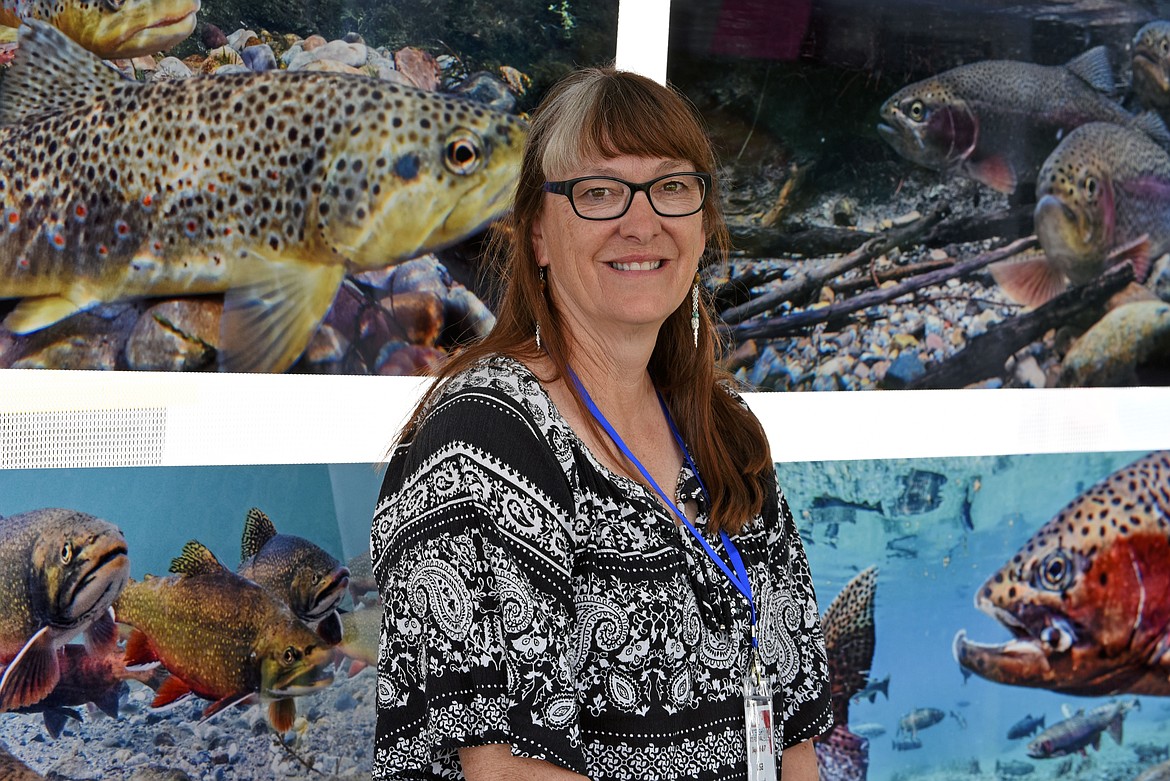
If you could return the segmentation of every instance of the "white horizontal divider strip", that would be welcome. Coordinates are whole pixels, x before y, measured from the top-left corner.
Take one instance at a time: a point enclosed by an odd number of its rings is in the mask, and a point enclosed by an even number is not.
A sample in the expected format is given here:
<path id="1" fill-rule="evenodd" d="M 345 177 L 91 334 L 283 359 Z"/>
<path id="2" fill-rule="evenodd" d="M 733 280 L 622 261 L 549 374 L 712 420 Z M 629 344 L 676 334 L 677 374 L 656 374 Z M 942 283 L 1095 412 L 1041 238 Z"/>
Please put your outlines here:
<path id="1" fill-rule="evenodd" d="M 214 374 L 0 370 L 0 417 L 38 413 L 165 409 L 165 427 L 128 427 L 116 463 L 105 462 L 99 450 L 88 465 L 155 465 L 159 466 L 378 462 L 428 381 L 398 377 Z M 1124 388 L 1118 389 L 899 391 L 775 393 L 749 393 L 746 398 L 768 431 L 775 461 L 844 460 L 1060 452 L 1131 451 L 1170 448 L 1170 388 Z M 0 452 L 6 465 L 17 464 L 20 444 L 0 424 Z M 85 463 L 85 454 L 61 453 L 59 466 L 78 466 Z M 78 420 L 100 419 L 107 428 L 112 416 L 81 415 Z M 41 453 L 37 465 L 49 465 Z"/>

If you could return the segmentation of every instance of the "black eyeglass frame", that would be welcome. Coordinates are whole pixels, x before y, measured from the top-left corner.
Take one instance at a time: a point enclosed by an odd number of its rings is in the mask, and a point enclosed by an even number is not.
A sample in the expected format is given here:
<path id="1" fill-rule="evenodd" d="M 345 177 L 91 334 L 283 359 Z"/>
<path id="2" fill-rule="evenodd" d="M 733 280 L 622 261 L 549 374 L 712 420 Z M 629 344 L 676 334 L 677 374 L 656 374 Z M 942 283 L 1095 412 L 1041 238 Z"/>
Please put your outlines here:
<path id="1" fill-rule="evenodd" d="M 702 210 L 712 187 L 712 176 L 708 173 L 693 171 L 682 171 L 669 173 L 641 183 L 633 183 L 617 177 L 597 175 L 580 177 L 561 181 L 545 181 L 542 187 L 542 191 L 564 196 L 568 199 L 575 214 L 582 219 L 594 221 L 604 221 L 618 219 L 625 215 L 631 206 L 637 192 L 644 192 L 648 202 L 655 213 L 664 218 L 684 217 L 691 216 Z M 581 214 L 574 201 L 571 190 L 579 182 L 596 179 L 614 181 L 622 184 L 629 188 L 629 197 L 625 206 L 619 213 L 608 217 L 592 217 Z M 650 193 L 650 187 L 663 180 L 679 176 L 697 176 L 703 184 L 703 193 L 698 205 L 693 211 L 682 214 L 665 214 L 656 207 Z"/>

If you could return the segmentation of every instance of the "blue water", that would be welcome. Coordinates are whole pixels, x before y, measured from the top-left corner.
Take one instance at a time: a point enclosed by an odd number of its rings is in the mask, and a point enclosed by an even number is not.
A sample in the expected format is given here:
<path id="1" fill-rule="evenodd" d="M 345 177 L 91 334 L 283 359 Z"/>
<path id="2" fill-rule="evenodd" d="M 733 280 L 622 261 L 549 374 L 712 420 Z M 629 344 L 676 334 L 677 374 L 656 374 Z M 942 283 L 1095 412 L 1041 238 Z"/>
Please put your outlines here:
<path id="1" fill-rule="evenodd" d="M 850 724 L 877 723 L 887 732 L 871 739 L 869 780 L 891 781 L 913 775 L 966 775 L 974 759 L 983 774 L 994 774 L 996 761 L 1019 760 L 1034 764 L 1033 779 L 1055 777 L 1060 759 L 1031 760 L 1024 751 L 1029 740 L 1007 740 L 1007 729 L 1027 714 L 1044 715 L 1049 727 L 1070 712 L 1108 702 L 1108 698 L 1085 698 L 993 683 L 973 675 L 966 681 L 950 651 L 955 634 L 965 627 L 971 640 L 1002 643 L 1009 632 L 973 606 L 975 591 L 1039 528 L 1079 493 L 1145 453 L 1092 453 L 1082 454 L 777 464 L 778 475 L 803 533 L 822 613 L 851 577 L 870 564 L 879 566 L 875 603 L 876 650 L 871 676 L 890 677 L 889 696 L 850 705 Z M 1170 698 L 1142 698 L 1142 707 L 1126 716 L 1122 746 L 1104 736 L 1100 753 L 1090 748 L 1084 778 L 1132 778 L 1133 743 L 1170 744 Z M 938 708 L 949 715 L 940 723 L 919 732 L 922 749 L 896 752 L 891 744 L 901 717 L 919 707 Z M 934 496 L 937 506 L 915 514 L 899 503 L 907 475 L 914 469 L 946 477 Z M 872 507 L 881 502 L 882 512 L 858 509 L 851 514 L 813 509 L 813 499 L 827 496 Z M 963 500 L 969 500 L 968 521 L 963 518 Z"/>
<path id="2" fill-rule="evenodd" d="M 198 540 L 211 549 L 226 566 L 233 569 L 240 563 L 241 539 L 246 512 L 256 506 L 269 516 L 279 533 L 296 535 L 309 539 L 343 561 L 368 552 L 369 527 L 381 475 L 368 464 L 339 465 L 309 465 L 0 470 L 0 515 L 6 516 L 44 507 L 66 507 L 101 517 L 119 526 L 128 540 L 132 577 L 164 574 L 187 540 Z"/>

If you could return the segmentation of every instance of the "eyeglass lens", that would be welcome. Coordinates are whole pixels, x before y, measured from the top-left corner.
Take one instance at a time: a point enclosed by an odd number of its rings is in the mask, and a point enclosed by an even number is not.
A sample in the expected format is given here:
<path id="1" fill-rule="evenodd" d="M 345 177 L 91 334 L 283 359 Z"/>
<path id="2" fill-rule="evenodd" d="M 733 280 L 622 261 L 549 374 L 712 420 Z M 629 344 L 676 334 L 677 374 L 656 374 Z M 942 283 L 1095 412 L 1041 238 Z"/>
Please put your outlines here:
<path id="1" fill-rule="evenodd" d="M 573 185 L 571 200 L 578 213 L 585 218 L 603 219 L 617 217 L 627 209 L 632 199 L 633 191 L 625 182 L 610 178 L 599 177 L 582 180 Z M 678 174 L 652 181 L 647 191 L 652 207 L 662 216 L 684 216 L 695 213 L 701 208 L 704 198 L 704 182 L 701 177 L 691 174 Z"/>

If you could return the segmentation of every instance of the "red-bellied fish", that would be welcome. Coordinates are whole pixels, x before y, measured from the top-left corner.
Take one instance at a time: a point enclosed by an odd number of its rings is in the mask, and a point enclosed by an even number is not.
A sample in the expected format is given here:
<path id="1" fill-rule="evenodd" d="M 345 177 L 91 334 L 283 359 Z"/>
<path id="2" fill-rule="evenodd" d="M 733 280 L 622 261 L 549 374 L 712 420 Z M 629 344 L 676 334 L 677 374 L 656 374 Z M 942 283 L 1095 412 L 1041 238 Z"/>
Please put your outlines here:
<path id="1" fill-rule="evenodd" d="M 1043 525 L 1001 569 L 992 575 L 976 593 L 975 606 L 995 618 L 1011 632 L 1014 638 L 1002 644 L 975 643 L 960 629 L 954 640 L 954 654 L 960 665 L 993 682 L 1088 696 L 1104 696 L 1125 693 L 1170 696 L 1170 451 L 1156 451 L 1115 472 L 1083 492 Z"/>
<path id="2" fill-rule="evenodd" d="M 49 508 L 30 511 L 0 519 L 0 641 L 0 665 L 5 666 L 0 681 L 0 711 L 10 711 L 35 704 L 49 695 L 61 680 L 60 648 L 82 633 L 88 645 L 99 651 L 108 651 L 118 639 L 109 609 L 128 581 L 130 568 L 125 538 L 118 527 L 102 519 L 70 509 Z"/>
<path id="3" fill-rule="evenodd" d="M 213 701 L 203 713 L 205 718 L 227 707 L 257 700 L 268 705 L 268 720 L 279 733 L 292 728 L 296 712 L 294 696 L 310 693 L 332 682 L 332 678 L 324 669 L 332 660 L 331 650 L 282 603 L 261 586 L 226 569 L 205 546 L 191 540 L 171 565 L 172 575 L 129 583 L 115 604 L 116 620 L 134 627 L 126 646 L 126 664 L 134 665 L 160 661 L 171 675 L 162 682 L 151 705 L 158 708 L 191 694 Z"/>

